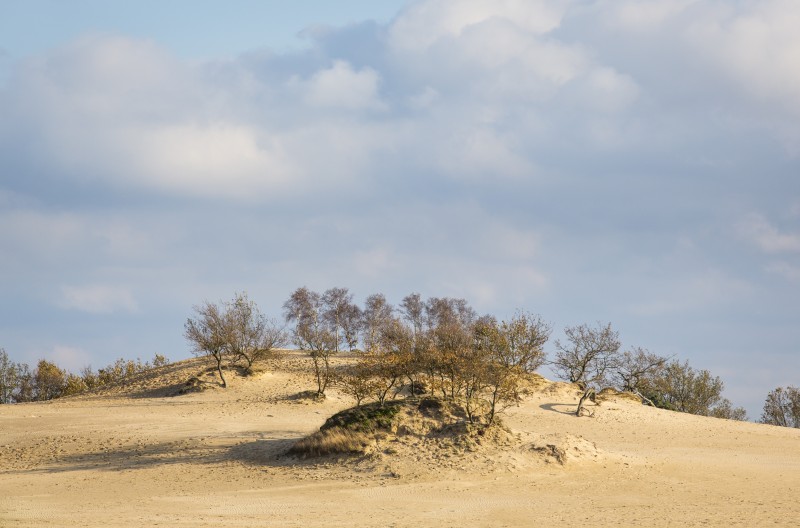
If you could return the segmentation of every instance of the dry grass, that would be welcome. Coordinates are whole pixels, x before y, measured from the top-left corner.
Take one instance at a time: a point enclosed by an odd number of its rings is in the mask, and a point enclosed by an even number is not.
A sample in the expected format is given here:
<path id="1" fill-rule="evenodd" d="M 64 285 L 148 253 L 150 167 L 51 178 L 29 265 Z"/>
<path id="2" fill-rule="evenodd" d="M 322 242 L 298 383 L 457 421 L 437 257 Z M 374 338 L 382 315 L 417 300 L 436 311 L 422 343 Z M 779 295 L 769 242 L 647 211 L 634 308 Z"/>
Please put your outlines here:
<path id="1" fill-rule="evenodd" d="M 340 427 L 333 427 L 317 432 L 296 442 L 289 450 L 289 454 L 296 455 L 306 458 L 346 454 L 361 454 L 369 444 L 369 440 L 365 434 Z"/>

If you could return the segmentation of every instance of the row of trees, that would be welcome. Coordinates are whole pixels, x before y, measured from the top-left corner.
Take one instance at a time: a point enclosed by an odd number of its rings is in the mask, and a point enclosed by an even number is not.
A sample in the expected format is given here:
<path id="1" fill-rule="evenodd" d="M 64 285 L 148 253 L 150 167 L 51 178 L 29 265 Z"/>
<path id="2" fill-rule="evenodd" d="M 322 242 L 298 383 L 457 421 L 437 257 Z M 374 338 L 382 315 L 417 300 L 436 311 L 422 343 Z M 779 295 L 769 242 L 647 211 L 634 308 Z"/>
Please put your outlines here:
<path id="1" fill-rule="evenodd" d="M 597 388 L 608 387 L 636 394 L 646 403 L 659 407 L 694 414 L 740 420 L 746 419 L 746 411 L 740 407 L 734 408 L 730 401 L 722 396 L 724 385 L 721 379 L 712 375 L 708 370 L 694 370 L 686 360 L 682 363 L 674 359 L 660 356 L 640 347 L 622 351 L 619 335 L 609 324 L 592 326 L 584 324 L 565 329 L 566 341 L 555 343 L 556 353 L 552 365 L 557 375 L 563 379 L 580 385 L 585 390 L 576 412 L 579 416 L 583 411 L 583 403 L 594 395 Z"/>
<path id="2" fill-rule="evenodd" d="M 223 366 L 242 366 L 246 373 L 252 373 L 254 363 L 272 356 L 277 348 L 286 345 L 289 339 L 282 326 L 275 321 L 267 318 L 249 298 L 246 293 L 237 293 L 231 301 L 218 304 L 206 301 L 200 305 L 194 307 L 195 316 L 185 322 L 184 335 L 195 354 L 209 357 L 215 365 L 223 387 L 228 387 L 223 372 Z"/>
<path id="3" fill-rule="evenodd" d="M 423 300 L 419 294 L 407 295 L 397 307 L 390 305 L 383 294 L 370 295 L 362 308 L 353 302 L 353 296 L 346 288 L 332 288 L 321 294 L 305 288 L 298 288 L 283 305 L 286 322 L 292 325 L 291 340 L 311 357 L 319 396 L 333 383 L 360 403 L 370 398 L 381 402 L 401 394 L 433 394 L 460 404 L 470 420 L 491 423 L 501 409 L 516 402 L 529 374 L 548 363 L 559 378 L 580 385 L 585 391 L 576 411 L 581 416 L 584 402 L 605 386 L 639 395 L 645 403 L 681 412 L 743 420 L 746 412 L 721 396 L 725 385 L 720 378 L 669 357 L 663 357 L 638 347 L 622 351 L 619 335 L 609 324 L 579 325 L 564 329 L 565 340 L 556 340 L 554 358 L 549 362 L 544 349 L 552 328 L 537 315 L 520 312 L 506 322 L 490 316 L 479 316 L 464 299 L 434 298 Z M 223 387 L 227 386 L 222 367 L 238 366 L 250 373 L 255 362 L 273 356 L 277 348 L 289 343 L 289 335 L 281 324 L 264 316 L 253 301 L 241 292 L 230 301 L 217 304 L 206 302 L 194 308 L 195 316 L 186 320 L 185 335 L 196 354 L 208 356 L 215 364 Z M 43 359 L 35 367 L 13 362 L 0 347 L 0 403 L 39 401 L 85 392 L 168 362 L 158 354 L 151 363 L 121 359 L 96 372 L 87 366 L 77 376 Z M 767 396 L 761 422 L 800 428 L 800 389 L 794 387 L 777 388 Z M 357 352 L 357 361 L 346 368 L 332 369 L 330 358 L 344 349 Z"/>
<path id="4" fill-rule="evenodd" d="M 368 398 L 382 402 L 390 395 L 397 397 L 405 387 L 408 393 L 426 392 L 460 403 L 470 420 L 493 421 L 498 410 L 517 401 L 526 376 L 547 362 L 560 378 L 582 386 L 584 394 L 576 411 L 579 416 L 584 412 L 584 402 L 603 386 L 636 393 L 648 404 L 683 412 L 735 419 L 745 419 L 744 409 L 733 407 L 730 401 L 722 397 L 723 382 L 706 371 L 694 369 L 687 363 L 659 356 L 639 347 L 622 351 L 618 333 L 609 325 L 581 325 L 565 328 L 565 341 L 556 341 L 554 359 L 548 362 L 544 348 L 552 329 L 539 316 L 522 312 L 505 322 L 490 316 L 479 316 L 464 299 L 432 298 L 424 301 L 419 294 L 410 294 L 396 307 L 390 305 L 383 294 L 369 295 L 362 309 L 353 302 L 353 296 L 346 288 L 332 288 L 320 294 L 303 287 L 295 290 L 283 306 L 286 322 L 292 325 L 292 338 L 297 347 L 308 352 L 312 360 L 318 395 L 323 395 L 330 384 L 335 383 L 359 404 Z M 360 345 L 355 365 L 337 371 L 331 367 L 331 357 L 343 349 L 355 350 Z"/>
<path id="5" fill-rule="evenodd" d="M 78 394 L 120 381 L 137 373 L 167 364 L 167 358 L 157 354 L 151 362 L 143 362 L 139 360 L 126 360 L 121 358 L 104 368 L 94 371 L 88 365 L 78 374 L 69 372 L 52 362 L 41 359 L 33 370 L 28 364 L 12 362 L 4 349 L 0 348 L 0 404 L 51 400 L 60 397 Z"/>

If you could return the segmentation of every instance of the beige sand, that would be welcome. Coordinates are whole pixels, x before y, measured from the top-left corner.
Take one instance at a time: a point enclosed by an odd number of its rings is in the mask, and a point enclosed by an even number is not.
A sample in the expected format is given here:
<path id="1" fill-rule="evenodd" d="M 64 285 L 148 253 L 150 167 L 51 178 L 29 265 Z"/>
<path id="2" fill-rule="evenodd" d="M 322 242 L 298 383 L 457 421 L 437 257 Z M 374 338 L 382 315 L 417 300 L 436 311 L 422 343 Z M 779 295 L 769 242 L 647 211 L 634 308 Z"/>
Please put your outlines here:
<path id="1" fill-rule="evenodd" d="M 301 356 L 291 353 L 288 360 L 268 366 L 271 370 L 251 379 L 233 378 L 229 387 L 175 397 L 160 397 L 157 387 L 181 382 L 201 369 L 197 359 L 161 369 L 159 381 L 145 380 L 110 393 L 37 404 L 0 405 L 0 527 L 77 526 L 97 527 L 184 526 L 623 526 L 797 526 L 800 522 L 800 430 L 698 417 L 649 408 L 618 396 L 602 403 L 592 418 L 571 416 L 578 394 L 568 385 L 543 383 L 521 406 L 508 409 L 503 419 L 512 433 L 499 444 L 479 446 L 465 453 L 444 448 L 432 451 L 411 445 L 380 445 L 370 457 L 349 463 L 303 462 L 279 455 L 296 439 L 317 429 L 327 416 L 353 403 L 332 391 L 326 403 L 312 403 L 290 399 L 297 392 L 314 387 Z"/>

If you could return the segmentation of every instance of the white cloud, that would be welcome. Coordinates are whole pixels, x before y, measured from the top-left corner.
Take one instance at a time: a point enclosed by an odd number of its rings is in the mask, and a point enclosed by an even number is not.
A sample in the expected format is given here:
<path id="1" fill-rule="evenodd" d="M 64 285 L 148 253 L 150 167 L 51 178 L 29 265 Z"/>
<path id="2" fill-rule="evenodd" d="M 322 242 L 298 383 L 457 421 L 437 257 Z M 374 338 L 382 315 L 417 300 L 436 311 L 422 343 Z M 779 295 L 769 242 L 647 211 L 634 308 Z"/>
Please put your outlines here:
<path id="1" fill-rule="evenodd" d="M 489 312 L 501 306 L 519 308 L 542 294 L 550 284 L 547 277 L 531 265 L 519 264 L 503 264 L 490 268 L 467 260 L 445 259 L 439 263 L 442 269 L 452 271 L 441 275 L 439 286 L 446 295 L 465 298 L 482 311 Z"/>
<path id="2" fill-rule="evenodd" d="M 608 23 L 618 27 L 637 32 L 647 32 L 661 28 L 667 21 L 679 15 L 689 7 L 698 2 L 698 0 L 609 0 L 602 3 Z"/>
<path id="3" fill-rule="evenodd" d="M 702 17 L 691 24 L 688 35 L 697 52 L 706 58 L 723 73 L 758 98 L 774 101 L 800 117 L 800 68 L 796 67 L 800 59 L 800 4 L 792 0 L 764 0 L 766 1 L 740 3 L 737 8 L 707 10 Z"/>
<path id="4" fill-rule="evenodd" d="M 129 176 L 133 179 L 140 173 L 152 187 L 192 194 L 214 196 L 220 195 L 244 199 L 252 198 L 257 193 L 282 190 L 297 178 L 299 169 L 288 156 L 282 138 L 267 135 L 256 129 L 238 124 L 220 124 L 203 126 L 178 124 L 134 132 L 119 142 L 125 148 L 132 148 L 125 157 L 140 160 L 135 173 Z"/>
<path id="5" fill-rule="evenodd" d="M 787 262 L 775 262 L 767 266 L 766 270 L 771 273 L 777 274 L 794 283 L 800 284 L 800 267 L 791 264 Z"/>
<path id="6" fill-rule="evenodd" d="M 293 87 L 299 85 L 305 90 L 307 103 L 314 106 L 348 110 L 379 110 L 384 108 L 384 104 L 380 100 L 378 90 L 380 75 L 369 67 L 356 72 L 351 65 L 345 61 L 336 60 L 330 68 L 318 71 L 306 82 L 295 80 L 289 86 Z"/>
<path id="7" fill-rule="evenodd" d="M 16 262 L 22 272 L 23 261 L 29 261 L 29 266 L 34 263 L 61 262 L 67 267 L 77 261 L 101 263 L 110 259 L 123 258 L 132 263 L 147 259 L 164 251 L 173 231 L 172 227 L 150 218 L 133 218 L 120 213 L 112 214 L 81 212 L 62 212 L 43 210 L 40 204 L 36 207 L 19 204 L 14 208 L 0 212 L 0 246 L 8 251 L 4 264 L 10 265 Z"/>
<path id="8" fill-rule="evenodd" d="M 566 322 L 614 317 L 623 332 L 646 320 L 665 330 L 668 349 L 698 348 L 692 340 L 709 334 L 709 320 L 719 323 L 717 341 L 746 355 L 738 321 L 783 320 L 798 307 L 781 276 L 797 282 L 798 216 L 776 219 L 746 211 L 778 211 L 797 192 L 797 163 L 786 152 L 800 153 L 797 3 L 788 1 L 592 0 L 424 0 L 411 3 L 388 25 L 373 23 L 317 32 L 308 49 L 290 53 L 252 52 L 235 58 L 186 61 L 148 40 L 109 35 L 89 36 L 3 68 L 0 85 L 0 270 L 9 313 L 27 309 L 31 321 L 41 320 L 42 298 L 70 310 L 41 332 L 68 334 L 95 322 L 94 313 L 115 313 L 112 324 L 132 312 L 157 312 L 147 333 L 137 326 L 144 317 L 128 318 L 121 327 L 102 326 L 87 342 L 68 341 L 87 350 L 115 350 L 134 358 L 144 346 L 181 348 L 179 327 L 193 303 L 247 289 L 275 314 L 292 287 L 345 285 L 370 293 L 462 296 L 487 311 L 530 308 Z M 794 353 L 794 329 L 776 328 L 747 334 L 773 336 Z M 734 233 L 725 221 L 732 216 L 745 218 Z M 679 240 L 689 240 L 673 255 L 670 248 Z"/>
<path id="9" fill-rule="evenodd" d="M 438 167 L 456 179 L 462 180 L 491 178 L 501 180 L 528 175 L 533 172 L 533 168 L 525 157 L 519 153 L 515 147 L 516 139 L 512 137 L 501 137 L 497 132 L 486 127 L 478 127 L 452 131 L 452 136 L 437 146 Z"/>
<path id="10" fill-rule="evenodd" d="M 702 311 L 714 310 L 731 304 L 740 303 L 754 292 L 753 283 L 731 275 L 722 270 L 710 269 L 682 277 L 675 276 L 647 286 L 652 289 L 651 299 L 630 305 L 630 310 L 634 315 L 649 317 L 668 316 L 678 314 L 695 314 Z"/>
<path id="11" fill-rule="evenodd" d="M 53 362 L 61 368 L 73 373 L 79 373 L 81 369 L 91 364 L 91 355 L 81 348 L 64 345 L 54 345 L 53 350 L 45 355 L 49 360 Z"/>
<path id="12" fill-rule="evenodd" d="M 363 276 L 374 278 L 379 278 L 384 276 L 397 270 L 397 257 L 393 255 L 391 249 L 384 247 L 374 247 L 369 249 L 356 251 L 353 257 L 353 267 Z"/>
<path id="13" fill-rule="evenodd" d="M 762 215 L 755 213 L 751 213 L 742 220 L 739 225 L 739 232 L 752 243 L 767 253 L 793 253 L 800 252 L 800 233 L 782 233 L 775 227 Z"/>
<path id="14" fill-rule="evenodd" d="M 61 291 L 61 297 L 58 303 L 62 308 L 78 310 L 94 314 L 106 314 L 119 311 L 130 312 L 136 312 L 139 308 L 129 287 L 96 284 L 84 286 L 62 286 Z"/>
<path id="15" fill-rule="evenodd" d="M 622 74 L 609 67 L 599 66 L 592 69 L 586 76 L 585 93 L 582 99 L 590 108 L 609 114 L 617 113 L 625 109 L 634 102 L 639 95 L 641 89 L 629 75 Z"/>
<path id="16" fill-rule="evenodd" d="M 567 5 L 565 1 L 529 0 L 464 0 L 457 2 L 445 0 L 430 0 L 413 3 L 396 18 L 389 31 L 391 45 L 397 49 L 420 51 L 430 46 L 440 39 L 458 37 L 468 28 L 493 19 L 500 19 L 512 22 L 523 30 L 536 34 L 542 34 L 557 28 Z"/>

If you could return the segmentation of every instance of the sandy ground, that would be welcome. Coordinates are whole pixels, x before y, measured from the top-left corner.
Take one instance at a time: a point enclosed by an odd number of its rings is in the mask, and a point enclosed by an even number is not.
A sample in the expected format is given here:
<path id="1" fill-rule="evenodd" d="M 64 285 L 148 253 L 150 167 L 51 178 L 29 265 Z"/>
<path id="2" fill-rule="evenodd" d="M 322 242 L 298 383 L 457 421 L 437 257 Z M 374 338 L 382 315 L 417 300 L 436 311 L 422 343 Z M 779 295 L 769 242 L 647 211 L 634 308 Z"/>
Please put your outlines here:
<path id="1" fill-rule="evenodd" d="M 508 442 L 467 451 L 381 447 L 366 460 L 308 462 L 281 455 L 293 441 L 317 429 L 329 415 L 353 403 L 332 391 L 325 403 L 311 403 L 291 397 L 313 385 L 301 355 L 290 354 L 288 359 L 268 366 L 269 370 L 250 379 L 232 378 L 230 387 L 174 397 L 160 396 L 202 368 L 197 359 L 161 369 L 159 380 L 148 379 L 102 394 L 37 404 L 0 405 L 0 527 L 79 526 L 93 527 L 194 526 L 396 526 L 798 526 L 800 515 L 800 430 L 698 417 L 649 408 L 620 397 L 603 402 L 592 417 L 577 418 L 570 414 L 578 394 L 567 384 L 542 384 L 521 406 L 508 409 L 502 419 L 511 432 Z M 561 449 L 563 465 L 557 461 L 548 445 Z"/>

